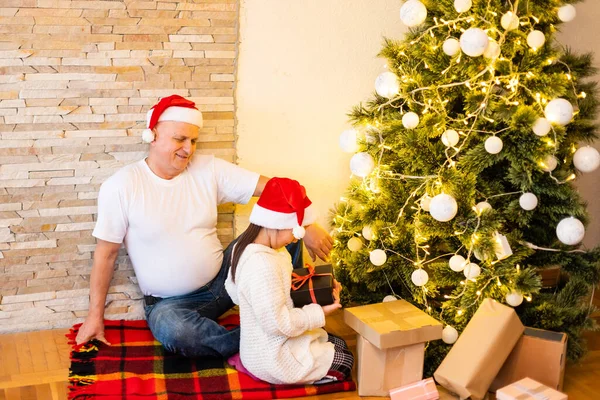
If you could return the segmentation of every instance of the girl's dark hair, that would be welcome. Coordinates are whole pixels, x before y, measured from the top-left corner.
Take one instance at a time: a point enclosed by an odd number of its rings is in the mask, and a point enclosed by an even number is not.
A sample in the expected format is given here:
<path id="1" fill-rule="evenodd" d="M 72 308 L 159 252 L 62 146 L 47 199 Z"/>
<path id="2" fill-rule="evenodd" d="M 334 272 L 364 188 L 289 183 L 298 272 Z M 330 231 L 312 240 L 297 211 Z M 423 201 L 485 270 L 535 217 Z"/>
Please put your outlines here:
<path id="1" fill-rule="evenodd" d="M 254 241 L 263 227 L 250 223 L 248 227 L 239 237 L 235 244 L 233 257 L 231 263 L 231 273 L 232 281 L 235 282 L 235 277 L 237 265 L 239 261 L 240 257 L 244 251 L 246 247 Z"/>

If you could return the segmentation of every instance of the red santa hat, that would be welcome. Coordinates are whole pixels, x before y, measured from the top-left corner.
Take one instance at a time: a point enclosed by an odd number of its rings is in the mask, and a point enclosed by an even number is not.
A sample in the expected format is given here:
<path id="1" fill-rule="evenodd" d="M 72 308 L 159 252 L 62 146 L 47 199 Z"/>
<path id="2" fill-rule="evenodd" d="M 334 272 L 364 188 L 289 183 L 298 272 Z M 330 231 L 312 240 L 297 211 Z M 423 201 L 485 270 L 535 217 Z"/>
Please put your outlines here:
<path id="1" fill-rule="evenodd" d="M 256 205 L 254 206 L 250 216 L 250 222 L 256 225 L 272 229 L 293 229 L 293 234 L 296 239 L 302 239 L 305 233 L 303 226 L 311 224 L 316 221 L 316 212 L 310 200 L 306 195 L 306 190 L 298 181 L 286 178 L 271 178 L 267 183 Z"/>
<path id="2" fill-rule="evenodd" d="M 172 121 L 183 122 L 195 125 L 201 128 L 203 125 L 202 113 L 196 108 L 195 103 L 178 95 L 172 95 L 162 99 L 148 111 L 146 121 L 146 128 L 142 133 L 142 142 L 151 143 L 154 139 L 153 129 L 159 121 Z"/>

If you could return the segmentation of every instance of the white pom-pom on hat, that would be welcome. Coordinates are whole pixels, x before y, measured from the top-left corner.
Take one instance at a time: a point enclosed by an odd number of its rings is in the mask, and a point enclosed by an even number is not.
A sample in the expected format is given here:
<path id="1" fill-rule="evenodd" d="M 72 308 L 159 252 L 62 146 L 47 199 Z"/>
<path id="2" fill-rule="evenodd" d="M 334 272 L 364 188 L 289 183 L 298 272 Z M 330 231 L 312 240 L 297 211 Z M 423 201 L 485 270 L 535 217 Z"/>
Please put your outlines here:
<path id="1" fill-rule="evenodd" d="M 303 238 L 305 235 L 305 228 L 302 226 L 297 226 L 293 228 L 292 232 L 294 237 L 299 240 Z"/>
<path id="2" fill-rule="evenodd" d="M 145 143 L 150 143 L 154 141 L 155 137 L 154 132 L 150 129 L 144 129 L 142 132 L 142 142 Z"/>

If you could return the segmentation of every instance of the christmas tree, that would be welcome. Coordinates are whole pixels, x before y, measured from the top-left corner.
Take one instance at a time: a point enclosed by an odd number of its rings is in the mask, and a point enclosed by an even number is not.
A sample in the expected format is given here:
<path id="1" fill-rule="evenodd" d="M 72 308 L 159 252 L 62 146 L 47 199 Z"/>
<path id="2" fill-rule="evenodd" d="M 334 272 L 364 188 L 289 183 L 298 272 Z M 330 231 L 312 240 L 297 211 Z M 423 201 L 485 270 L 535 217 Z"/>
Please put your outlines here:
<path id="1" fill-rule="evenodd" d="M 513 306 L 526 326 L 569 333 L 568 356 L 575 361 L 586 352 L 581 331 L 596 328 L 591 317 L 590 292 L 600 276 L 600 248 L 584 249 L 580 245 L 588 218 L 585 205 L 572 184 L 578 174 L 594 170 L 600 163 L 599 152 L 584 143 L 594 139 L 597 98 L 594 84 L 584 80 L 595 73 L 590 55 L 576 55 L 553 42 L 558 25 L 576 17 L 572 1 L 548 0 L 407 0 L 400 8 L 400 19 L 411 28 L 402 40 L 386 39 L 380 55 L 386 58 L 388 71 L 376 78 L 374 98 L 354 108 L 350 115 L 354 128 L 343 132 L 339 144 L 346 151 L 355 153 L 350 162 L 353 177 L 347 192 L 332 212 L 334 243 L 333 260 L 338 278 L 345 287 L 346 301 L 372 304 L 390 295 L 410 301 L 444 323 L 444 340 L 428 344 L 425 371 L 431 375 L 485 297 Z M 541 270 L 560 267 L 562 280 L 551 288 L 542 288 Z"/>

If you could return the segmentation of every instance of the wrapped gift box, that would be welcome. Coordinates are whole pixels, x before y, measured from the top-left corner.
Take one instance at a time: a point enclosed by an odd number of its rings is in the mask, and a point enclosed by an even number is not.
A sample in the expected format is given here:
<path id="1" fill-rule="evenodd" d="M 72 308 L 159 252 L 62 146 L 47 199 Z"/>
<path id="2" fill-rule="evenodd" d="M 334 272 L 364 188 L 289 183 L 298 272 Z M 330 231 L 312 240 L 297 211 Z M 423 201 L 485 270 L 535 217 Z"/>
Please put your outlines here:
<path id="1" fill-rule="evenodd" d="M 496 376 L 524 331 L 524 327 L 513 309 L 503 305 L 491 299 L 485 299 L 434 374 L 435 380 L 441 385 L 464 398 L 470 397 L 475 400 L 483 399 Z"/>
<path id="2" fill-rule="evenodd" d="M 308 304 L 317 303 L 323 306 L 334 303 L 333 294 L 333 270 L 332 265 L 323 265 L 321 266 L 294 269 L 292 273 L 292 283 L 291 296 L 295 307 L 302 307 Z"/>
<path id="3" fill-rule="evenodd" d="M 490 391 L 494 392 L 500 388 L 522 379 L 528 377 L 556 390 L 562 390 L 566 362 L 567 334 L 532 328 L 527 328 L 517 343 L 490 387 Z"/>
<path id="4" fill-rule="evenodd" d="M 390 390 L 389 394 L 392 400 L 435 400 L 439 399 L 439 394 L 434 381 L 431 377 L 414 383 Z"/>
<path id="5" fill-rule="evenodd" d="M 497 400 L 564 400 L 568 399 L 567 395 L 544 385 L 530 378 L 526 378 L 502 388 L 497 391 L 496 396 Z"/>
<path id="6" fill-rule="evenodd" d="M 357 342 L 358 376 L 358 396 L 388 396 L 391 389 L 420 381 L 423 375 L 424 347 L 425 342 L 440 339 L 442 334 L 442 324 L 413 305 L 403 300 L 400 300 L 344 309 L 344 322 L 359 334 Z"/>

